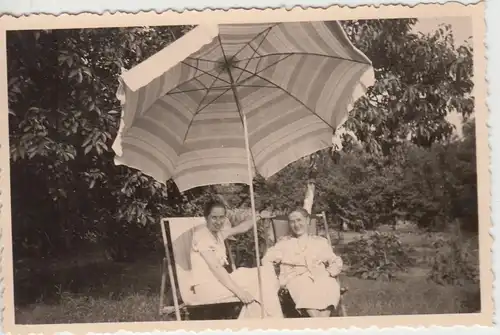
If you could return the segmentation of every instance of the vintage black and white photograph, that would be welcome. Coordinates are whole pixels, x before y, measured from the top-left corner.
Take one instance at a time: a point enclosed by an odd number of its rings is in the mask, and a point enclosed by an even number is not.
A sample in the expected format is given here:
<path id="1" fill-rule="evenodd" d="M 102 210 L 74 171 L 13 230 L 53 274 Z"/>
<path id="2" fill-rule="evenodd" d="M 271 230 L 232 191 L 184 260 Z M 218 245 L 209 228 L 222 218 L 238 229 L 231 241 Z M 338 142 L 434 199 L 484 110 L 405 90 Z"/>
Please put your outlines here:
<path id="1" fill-rule="evenodd" d="M 144 24 L 70 28 L 47 26 L 5 31 L 8 101 L 8 131 L 2 143 L 9 143 L 10 189 L 9 218 L 2 209 L 2 220 L 9 224 L 12 259 L 12 313 L 15 325 L 148 322 L 163 323 L 202 320 L 237 320 L 241 326 L 252 320 L 302 319 L 305 326 L 310 318 L 353 320 L 351 325 L 362 326 L 364 316 L 459 315 L 458 319 L 491 312 L 481 280 L 490 267 L 480 256 L 480 246 L 489 249 L 489 240 L 479 243 L 490 227 L 489 212 L 479 212 L 489 200 L 488 185 L 479 185 L 480 176 L 488 174 L 488 165 L 479 161 L 478 148 L 485 151 L 485 113 L 486 84 L 478 81 L 476 56 L 484 36 L 474 36 L 474 27 L 483 20 L 481 12 L 453 4 L 456 16 L 443 5 L 433 5 L 396 17 L 378 17 L 287 20 L 285 15 L 263 22 L 243 16 L 240 23 L 203 20 L 201 24 Z"/>

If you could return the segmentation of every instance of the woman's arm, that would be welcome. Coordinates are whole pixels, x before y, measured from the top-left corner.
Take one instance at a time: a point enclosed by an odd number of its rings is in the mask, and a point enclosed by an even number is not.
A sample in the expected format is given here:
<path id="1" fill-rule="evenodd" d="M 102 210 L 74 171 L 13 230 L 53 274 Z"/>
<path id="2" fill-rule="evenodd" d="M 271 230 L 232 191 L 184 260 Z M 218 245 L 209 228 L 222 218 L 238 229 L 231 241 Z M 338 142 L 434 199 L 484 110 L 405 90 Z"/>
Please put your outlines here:
<path id="1" fill-rule="evenodd" d="M 248 231 L 252 228 L 253 224 L 253 217 L 251 209 L 231 209 L 229 205 L 222 195 L 217 195 L 220 201 L 224 203 L 226 207 L 226 217 L 230 224 L 221 231 L 223 239 L 226 239 L 230 237 L 244 233 Z M 265 212 L 260 213 L 262 214 L 257 213 L 256 218 L 257 223 L 260 219 L 271 218 L 271 213 Z"/>
<path id="2" fill-rule="evenodd" d="M 253 224 L 253 220 L 251 210 L 229 211 L 228 209 L 227 217 L 231 224 L 230 227 L 224 229 L 222 232 L 224 239 L 236 235 L 242 234 L 248 231 L 252 228 Z M 257 215 L 257 221 L 259 218 Z"/>
<path id="3" fill-rule="evenodd" d="M 222 232 L 223 238 L 226 239 L 232 236 L 244 233 L 250 230 L 253 226 L 253 220 L 252 213 L 251 209 L 242 209 L 238 210 L 227 210 L 227 217 L 231 224 L 232 227 L 224 228 Z M 256 220 L 257 222 L 262 219 L 272 218 L 271 213 L 265 211 L 256 214 Z"/>
<path id="4" fill-rule="evenodd" d="M 343 263 L 342 258 L 338 256 L 334 253 L 333 249 L 329 244 L 327 241 L 325 244 L 325 251 L 324 249 L 326 268 L 327 270 L 332 277 L 334 277 L 338 276 L 341 272 L 343 267 Z"/>
<path id="5" fill-rule="evenodd" d="M 220 263 L 215 256 L 213 252 L 206 250 L 208 251 L 201 251 L 200 253 L 202 257 L 205 261 L 212 272 L 218 281 L 234 294 L 244 303 L 249 303 L 256 299 L 250 295 L 250 294 L 237 285 L 237 284 L 231 277 L 224 267 Z"/>
<path id="6" fill-rule="evenodd" d="M 271 264 L 277 264 L 281 263 L 283 257 L 283 253 L 281 249 L 281 243 L 277 242 L 274 246 L 270 247 L 266 252 L 266 253 L 262 259 L 262 262 L 263 266 Z"/>
<path id="7" fill-rule="evenodd" d="M 313 213 L 312 212 L 312 208 L 314 200 L 315 187 L 314 180 L 313 182 L 312 180 L 308 182 L 305 196 L 303 204 L 303 208 L 306 209 L 309 214 Z"/>
<path id="8" fill-rule="evenodd" d="M 342 272 L 343 264 L 341 257 L 335 255 L 335 257 L 332 257 L 328 262 L 327 270 L 332 277 L 336 277 Z"/>

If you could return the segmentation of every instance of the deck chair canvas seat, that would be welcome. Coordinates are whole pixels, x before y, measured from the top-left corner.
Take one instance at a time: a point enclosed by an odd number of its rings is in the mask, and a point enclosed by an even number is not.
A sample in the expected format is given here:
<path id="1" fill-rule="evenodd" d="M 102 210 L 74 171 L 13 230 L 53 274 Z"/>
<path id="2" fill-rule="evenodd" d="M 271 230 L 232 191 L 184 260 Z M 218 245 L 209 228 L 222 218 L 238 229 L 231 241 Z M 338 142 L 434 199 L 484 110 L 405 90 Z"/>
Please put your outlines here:
<path id="1" fill-rule="evenodd" d="M 163 263 L 160 303 L 160 315 L 172 310 L 172 307 L 176 314 L 177 319 L 180 320 L 180 309 L 188 307 L 197 307 L 221 304 L 240 303 L 240 300 L 235 297 L 220 300 L 208 301 L 200 301 L 190 287 L 191 277 L 191 267 L 190 252 L 194 229 L 199 226 L 205 224 L 205 219 L 202 217 L 190 217 L 184 218 L 179 217 L 175 218 L 167 218 L 160 220 L 162 235 L 166 253 Z M 167 271 L 169 278 L 171 291 L 172 291 L 174 306 L 165 306 L 163 302 L 165 294 Z M 234 269 L 231 252 L 229 252 L 229 257 Z M 183 303 L 179 304 L 179 296 Z M 171 249 L 172 255 L 169 254 Z"/>

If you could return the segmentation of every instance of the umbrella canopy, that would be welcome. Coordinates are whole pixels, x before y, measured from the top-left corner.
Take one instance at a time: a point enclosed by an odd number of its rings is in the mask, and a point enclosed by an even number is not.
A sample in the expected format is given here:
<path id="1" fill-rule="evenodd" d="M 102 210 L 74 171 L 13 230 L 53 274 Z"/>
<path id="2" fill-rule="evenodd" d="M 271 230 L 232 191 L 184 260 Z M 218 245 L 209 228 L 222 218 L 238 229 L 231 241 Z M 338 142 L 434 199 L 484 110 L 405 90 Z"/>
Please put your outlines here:
<path id="1" fill-rule="evenodd" d="M 198 186 L 228 183 L 248 183 L 256 172 L 267 178 L 301 157 L 331 146 L 333 132 L 346 120 L 352 104 L 375 80 L 370 60 L 351 44 L 338 22 L 291 22 L 287 23 L 207 25 L 197 27 L 150 58 L 121 75 L 118 94 L 123 110 L 119 133 L 113 146 L 116 156 L 115 162 L 136 168 L 160 181 L 174 180 L 181 192 Z"/>

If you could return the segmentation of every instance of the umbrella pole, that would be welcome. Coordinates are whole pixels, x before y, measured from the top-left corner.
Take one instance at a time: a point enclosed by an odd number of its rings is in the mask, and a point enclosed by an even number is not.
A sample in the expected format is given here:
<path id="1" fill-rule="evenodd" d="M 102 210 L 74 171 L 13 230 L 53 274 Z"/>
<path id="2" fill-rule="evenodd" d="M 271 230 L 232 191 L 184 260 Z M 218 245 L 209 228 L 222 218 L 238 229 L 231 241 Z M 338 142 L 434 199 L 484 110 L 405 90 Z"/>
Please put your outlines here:
<path id="1" fill-rule="evenodd" d="M 265 316 L 265 310 L 263 298 L 262 280 L 261 269 L 260 254 L 259 245 L 257 224 L 254 193 L 252 173 L 252 163 L 250 150 L 249 146 L 248 133 L 247 126 L 246 117 L 243 113 L 243 121 L 247 159 L 248 164 L 247 165 L 248 169 L 249 181 L 250 195 L 252 211 L 253 221 L 254 242 L 255 246 L 256 254 L 256 262 L 258 274 L 259 290 L 259 297 L 261 308 L 261 317 L 264 318 Z"/>
<path id="2" fill-rule="evenodd" d="M 259 279 L 259 297 L 261 309 L 260 308 L 262 318 L 266 317 L 265 316 L 264 309 L 264 301 L 263 299 L 264 295 L 262 291 L 262 273 L 260 267 L 260 261 L 259 238 L 259 233 L 257 229 L 257 217 L 255 213 L 255 198 L 253 189 L 252 166 L 252 159 L 250 153 L 250 146 L 248 142 L 248 138 L 247 119 L 245 115 L 243 115 L 243 126 L 245 133 L 245 144 L 247 155 L 248 179 L 249 177 L 248 183 L 250 187 L 250 201 L 252 205 L 253 231 L 254 240 L 255 246 L 255 257 L 257 261 L 257 272 Z"/>
<path id="3" fill-rule="evenodd" d="M 252 161 L 249 143 L 249 138 L 248 133 L 247 122 L 246 117 L 242 110 L 234 81 L 232 75 L 231 71 L 229 69 L 228 73 L 230 78 L 231 83 L 231 87 L 235 100 L 238 111 L 242 119 L 244 131 L 245 142 L 245 146 L 247 158 L 247 164 L 249 180 L 250 197 L 251 201 L 252 214 L 254 239 L 256 258 L 256 263 L 258 275 L 259 293 L 259 299 L 261 310 L 261 318 L 265 318 L 265 308 L 263 299 L 262 278 L 260 259 L 260 255 L 258 233 L 256 215 L 255 201 L 253 184 L 253 180 Z"/>

